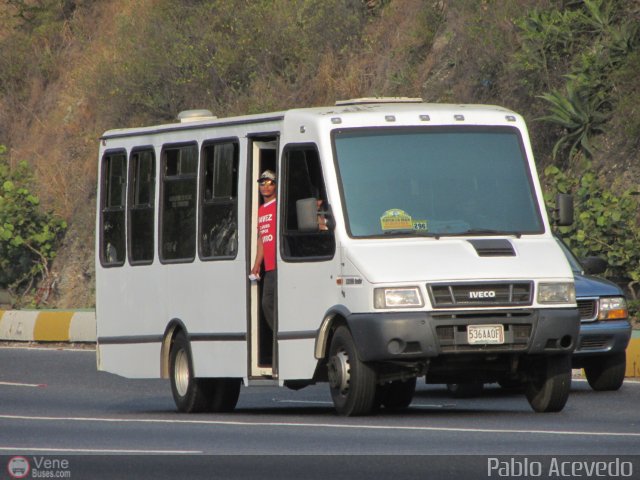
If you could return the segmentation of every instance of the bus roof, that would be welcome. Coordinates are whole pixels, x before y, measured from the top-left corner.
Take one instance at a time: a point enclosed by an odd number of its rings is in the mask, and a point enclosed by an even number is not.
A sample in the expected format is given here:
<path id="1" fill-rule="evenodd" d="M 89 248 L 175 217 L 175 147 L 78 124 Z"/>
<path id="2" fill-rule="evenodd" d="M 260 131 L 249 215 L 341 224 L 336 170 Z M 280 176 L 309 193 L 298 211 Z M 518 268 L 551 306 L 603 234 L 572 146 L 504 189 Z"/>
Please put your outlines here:
<path id="1" fill-rule="evenodd" d="M 191 117 L 188 121 L 144 127 L 117 129 L 108 130 L 102 135 L 101 140 L 206 128 L 278 122 L 287 119 L 296 123 L 301 122 L 321 123 L 329 122 L 337 126 L 343 123 L 353 126 L 366 126 L 374 124 L 387 125 L 391 124 L 404 125 L 408 124 L 417 125 L 487 124 L 493 125 L 519 121 L 521 117 L 512 111 L 502 107 L 492 105 L 424 103 L 417 99 L 372 99 L 366 98 L 339 102 L 332 106 L 298 108 L 285 111 L 221 118 L 206 115 L 200 119 Z"/>

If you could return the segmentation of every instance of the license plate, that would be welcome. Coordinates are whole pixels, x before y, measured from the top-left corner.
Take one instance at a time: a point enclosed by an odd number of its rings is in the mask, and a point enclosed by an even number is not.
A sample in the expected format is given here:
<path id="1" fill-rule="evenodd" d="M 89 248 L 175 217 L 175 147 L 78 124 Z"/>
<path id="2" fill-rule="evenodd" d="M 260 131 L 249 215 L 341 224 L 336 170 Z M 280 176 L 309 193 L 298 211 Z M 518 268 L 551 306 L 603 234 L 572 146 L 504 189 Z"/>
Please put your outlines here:
<path id="1" fill-rule="evenodd" d="M 473 345 L 486 344 L 504 344 L 504 326 L 500 324 L 495 325 L 469 325 L 467 328 L 467 337 L 468 343 Z"/>

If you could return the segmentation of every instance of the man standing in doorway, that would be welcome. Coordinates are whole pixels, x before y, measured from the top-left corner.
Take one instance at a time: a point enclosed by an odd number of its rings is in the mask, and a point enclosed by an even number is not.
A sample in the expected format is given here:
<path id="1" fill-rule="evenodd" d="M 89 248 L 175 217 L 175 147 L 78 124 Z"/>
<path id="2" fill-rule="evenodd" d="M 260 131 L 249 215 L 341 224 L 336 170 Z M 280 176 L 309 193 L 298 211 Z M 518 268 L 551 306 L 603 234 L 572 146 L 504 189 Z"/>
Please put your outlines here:
<path id="1" fill-rule="evenodd" d="M 264 263 L 264 273 L 262 289 L 262 307 L 264 317 L 272 331 L 274 330 L 275 302 L 276 236 L 276 195 L 277 191 L 276 184 L 276 174 L 270 170 L 265 170 L 260 176 L 258 180 L 260 193 L 263 198 L 263 202 L 258 211 L 258 235 L 256 256 L 251 273 L 259 278 L 262 263 Z"/>

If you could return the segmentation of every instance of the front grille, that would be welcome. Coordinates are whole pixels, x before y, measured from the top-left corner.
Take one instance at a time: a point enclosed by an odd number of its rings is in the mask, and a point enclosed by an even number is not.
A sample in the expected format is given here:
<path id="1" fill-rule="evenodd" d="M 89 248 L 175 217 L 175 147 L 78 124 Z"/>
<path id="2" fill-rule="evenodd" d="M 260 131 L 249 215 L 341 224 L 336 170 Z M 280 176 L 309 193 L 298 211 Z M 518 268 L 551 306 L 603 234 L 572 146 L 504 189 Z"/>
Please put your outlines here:
<path id="1" fill-rule="evenodd" d="M 474 307 L 516 306 L 531 305 L 532 301 L 533 286 L 532 282 L 489 282 L 485 283 L 432 284 L 427 286 L 433 308 Z"/>
<path id="2" fill-rule="evenodd" d="M 607 347 L 611 341 L 612 337 L 608 335 L 590 335 L 581 339 L 580 344 L 578 350 L 587 350 L 602 349 Z"/>
<path id="3" fill-rule="evenodd" d="M 578 299 L 577 304 L 580 315 L 580 321 L 592 321 L 596 319 L 597 315 L 597 299 Z"/>
<path id="4" fill-rule="evenodd" d="M 454 326 L 437 326 L 436 329 L 437 335 L 439 340 L 442 341 L 452 341 L 455 339 L 454 334 Z"/>
<path id="5" fill-rule="evenodd" d="M 512 325 L 513 336 L 514 340 L 526 340 L 530 337 L 531 331 L 531 325 L 525 325 Z"/>

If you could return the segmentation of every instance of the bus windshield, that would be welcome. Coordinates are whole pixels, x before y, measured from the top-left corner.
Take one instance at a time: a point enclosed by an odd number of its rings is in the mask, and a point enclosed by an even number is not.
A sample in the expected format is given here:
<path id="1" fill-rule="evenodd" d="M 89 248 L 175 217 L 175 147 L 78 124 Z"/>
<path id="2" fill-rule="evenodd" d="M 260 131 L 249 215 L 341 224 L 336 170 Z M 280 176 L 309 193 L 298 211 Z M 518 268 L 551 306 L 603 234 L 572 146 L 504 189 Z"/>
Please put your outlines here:
<path id="1" fill-rule="evenodd" d="M 459 235 L 488 235 L 540 233 L 544 230 L 519 130 L 507 127 L 461 127 L 449 128 L 431 127 L 427 129 L 354 129 L 333 131 L 333 139 L 349 234 L 354 237 L 427 235 L 432 236 Z"/>

